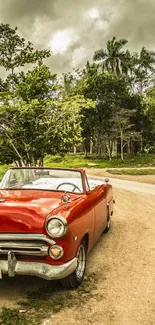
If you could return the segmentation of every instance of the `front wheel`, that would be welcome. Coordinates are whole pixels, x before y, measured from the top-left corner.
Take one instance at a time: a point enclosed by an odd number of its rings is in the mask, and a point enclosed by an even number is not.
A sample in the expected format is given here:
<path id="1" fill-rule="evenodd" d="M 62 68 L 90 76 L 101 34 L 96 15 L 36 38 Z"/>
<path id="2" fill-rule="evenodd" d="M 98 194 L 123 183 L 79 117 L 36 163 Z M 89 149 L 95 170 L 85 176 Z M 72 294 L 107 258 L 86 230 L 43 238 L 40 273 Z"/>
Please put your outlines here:
<path id="1" fill-rule="evenodd" d="M 85 240 L 82 240 L 78 249 L 77 256 L 78 261 L 77 266 L 75 271 L 67 277 L 61 280 L 62 285 L 67 288 L 72 289 L 73 289 L 77 287 L 82 283 L 84 276 L 86 267 L 87 257 L 87 248 Z"/>
<path id="2" fill-rule="evenodd" d="M 103 232 L 104 235 L 106 233 L 109 232 L 111 225 L 111 215 L 110 210 L 108 205 L 108 210 L 107 221 L 107 225 L 104 231 Z"/>

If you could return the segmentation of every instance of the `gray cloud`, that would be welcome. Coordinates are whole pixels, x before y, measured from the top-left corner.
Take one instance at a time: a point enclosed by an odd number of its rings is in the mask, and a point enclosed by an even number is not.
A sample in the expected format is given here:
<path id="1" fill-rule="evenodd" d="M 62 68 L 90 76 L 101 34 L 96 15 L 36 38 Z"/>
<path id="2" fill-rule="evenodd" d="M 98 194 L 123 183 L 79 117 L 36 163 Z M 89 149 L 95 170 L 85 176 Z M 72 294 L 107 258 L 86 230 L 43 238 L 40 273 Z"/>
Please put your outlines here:
<path id="1" fill-rule="evenodd" d="M 3 20 L 7 20 L 11 23 L 21 23 L 24 18 L 24 22 L 29 21 L 27 22 L 33 21 L 35 17 L 44 15 L 48 17 L 49 13 L 54 17 L 55 16 L 54 9 L 52 3 L 52 1 L 36 0 L 26 1 L 28 0 L 4 0 L 6 1 L 1 0 L 0 5 L 0 11 L 3 17 Z M 28 27 L 28 26 L 29 25 L 25 26 Z"/>
<path id="2" fill-rule="evenodd" d="M 149 48 L 155 48 L 154 34 L 155 26 L 155 21 L 154 17 L 155 9 L 155 0 L 132 0 L 128 1 L 126 0 L 122 0 L 114 15 L 109 27 L 108 36 L 109 37 L 113 36 L 113 30 L 118 38 L 124 37 L 128 39 L 130 48 L 134 51 L 139 51 L 142 46 L 145 46 Z"/>
<path id="3" fill-rule="evenodd" d="M 149 0 L 77 0 L 12 0 L 0 0 L 0 21 L 4 23 L 8 23 L 13 27 L 17 26 L 20 35 L 31 41 L 38 48 L 47 48 L 56 33 L 65 30 L 72 30 L 72 41 L 68 44 L 68 48 L 61 54 L 57 52 L 52 54 L 52 57 L 47 61 L 53 71 L 58 73 L 68 71 L 74 68 L 82 67 L 87 60 L 91 60 L 95 50 L 106 47 L 106 41 L 114 36 L 118 38 L 126 38 L 129 42 L 127 47 L 133 51 L 139 51 L 143 45 L 150 49 L 155 48 L 154 39 L 155 22 L 154 18 L 155 6 L 155 0 Z M 99 15 L 95 14 L 94 10 L 92 14 L 93 18 L 89 17 L 87 12 L 93 8 L 99 11 Z M 62 38 L 61 46 L 63 46 L 64 39 Z"/>

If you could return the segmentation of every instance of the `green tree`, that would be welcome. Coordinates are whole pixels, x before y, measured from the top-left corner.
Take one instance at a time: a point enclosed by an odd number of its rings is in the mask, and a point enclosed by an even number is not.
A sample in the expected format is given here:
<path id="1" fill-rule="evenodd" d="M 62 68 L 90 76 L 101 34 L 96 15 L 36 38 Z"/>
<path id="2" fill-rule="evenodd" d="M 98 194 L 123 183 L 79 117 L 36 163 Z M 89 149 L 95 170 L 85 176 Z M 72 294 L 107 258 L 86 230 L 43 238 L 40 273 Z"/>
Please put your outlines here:
<path id="1" fill-rule="evenodd" d="M 75 79 L 71 73 L 64 73 L 63 72 L 62 77 L 60 81 L 60 95 L 63 97 L 69 96 L 71 94 L 74 87 L 74 79 Z"/>
<path id="2" fill-rule="evenodd" d="M 14 161 L 18 162 L 19 165 L 29 165 L 42 164 L 44 156 L 49 153 L 53 154 L 57 152 L 65 152 L 81 141 L 81 113 L 82 109 L 94 104 L 92 101 L 86 100 L 81 96 L 73 96 L 75 97 L 66 98 L 61 101 L 53 100 L 42 100 L 34 99 L 29 103 L 8 97 L 3 100 L 3 105 L 0 106 L 0 128 L 1 138 L 6 145 L 10 148 L 14 154 Z"/>
<path id="3" fill-rule="evenodd" d="M 83 76 L 77 83 L 75 90 L 79 93 L 83 94 L 85 98 L 89 98 L 93 100 L 97 106 L 93 109 L 86 111 L 84 116 L 83 133 L 87 142 L 87 147 L 91 137 L 93 138 L 93 142 L 99 154 L 107 150 L 110 160 L 113 148 L 113 142 L 116 141 L 116 131 L 114 127 L 112 119 L 118 107 L 124 106 L 129 104 L 130 93 L 129 92 L 129 86 L 125 78 L 120 75 L 109 73 L 105 73 L 102 71 L 98 70 L 95 64 L 91 65 L 92 64 L 87 63 Z"/>
<path id="4" fill-rule="evenodd" d="M 45 65 L 41 65 L 34 68 L 26 73 L 22 72 L 16 75 L 14 79 L 14 96 L 23 100 L 28 103 L 29 103 L 34 99 L 42 100 L 44 99 L 48 99 L 56 96 L 56 93 L 58 89 L 57 76 L 56 74 L 52 74 L 49 68 Z M 9 76 L 7 79 L 8 85 L 10 84 L 9 81 Z"/>
<path id="5" fill-rule="evenodd" d="M 148 90 L 146 92 L 146 96 L 145 96 L 143 101 L 144 105 L 144 109 L 146 118 L 146 129 L 145 136 L 147 140 L 146 146 L 145 147 L 148 151 L 151 149 L 155 151 L 155 86 L 153 86 Z"/>
<path id="6" fill-rule="evenodd" d="M 130 121 L 132 121 L 132 117 L 135 115 L 136 111 L 132 109 L 117 108 L 115 111 L 114 115 L 112 118 L 112 122 L 114 126 L 113 128 L 113 132 L 115 130 L 116 135 L 120 142 L 121 159 L 124 160 L 124 148 L 128 145 L 129 145 L 131 141 L 139 139 L 140 135 L 139 133 L 135 131 L 135 125 Z"/>
<path id="7" fill-rule="evenodd" d="M 153 127 L 155 133 L 155 86 L 154 86 L 146 92 L 146 96 L 144 100 L 144 102 L 146 105 L 146 109 L 145 111 L 147 115 L 148 113 L 148 117 L 149 116 L 152 123 L 152 127 Z"/>
<path id="8" fill-rule="evenodd" d="M 148 50 L 144 47 L 143 46 L 140 52 L 140 53 L 135 55 L 135 66 L 134 70 L 135 78 L 135 86 L 137 85 L 139 93 L 142 94 L 144 90 L 148 87 L 150 82 L 152 79 L 152 74 L 154 74 L 155 70 L 155 51 L 150 51 Z"/>
<path id="9" fill-rule="evenodd" d="M 139 135 L 140 133 L 144 137 L 144 132 L 145 118 L 140 94 L 132 94 L 129 80 L 124 76 L 105 72 L 97 68 L 96 64 L 90 64 L 88 61 L 83 72 L 81 79 L 78 80 L 74 90 L 78 93 L 83 94 L 85 98 L 89 98 L 93 100 L 96 105 L 95 109 L 87 110 L 84 115 L 83 132 L 83 136 L 85 140 L 88 152 L 90 140 L 92 138 L 94 145 L 94 149 L 99 155 L 103 155 L 107 152 L 110 160 L 113 154 L 117 152 L 117 148 L 121 150 L 122 146 L 124 150 L 130 150 L 136 153 L 139 150 L 141 150 L 141 143 Z M 121 144 L 120 130 L 118 133 L 118 122 L 116 128 L 116 116 L 118 121 L 121 120 L 123 127 L 123 135 L 124 139 Z M 133 125 L 132 136 L 128 137 L 130 141 L 125 140 L 127 139 L 127 133 L 129 134 L 131 130 L 131 125 Z M 125 130 L 127 124 L 130 125 L 129 130 Z M 129 143 L 127 149 L 126 141 Z"/>
<path id="10" fill-rule="evenodd" d="M 0 24 L 0 66 L 4 67 L 7 71 L 11 71 L 12 75 L 14 73 L 15 69 L 15 68 L 24 66 L 27 63 L 37 63 L 41 65 L 44 59 L 50 56 L 50 51 L 46 50 L 34 50 L 34 48 L 31 42 L 26 43 L 24 38 L 21 38 L 17 33 L 17 27 L 13 28 L 12 28 L 7 24 Z"/>

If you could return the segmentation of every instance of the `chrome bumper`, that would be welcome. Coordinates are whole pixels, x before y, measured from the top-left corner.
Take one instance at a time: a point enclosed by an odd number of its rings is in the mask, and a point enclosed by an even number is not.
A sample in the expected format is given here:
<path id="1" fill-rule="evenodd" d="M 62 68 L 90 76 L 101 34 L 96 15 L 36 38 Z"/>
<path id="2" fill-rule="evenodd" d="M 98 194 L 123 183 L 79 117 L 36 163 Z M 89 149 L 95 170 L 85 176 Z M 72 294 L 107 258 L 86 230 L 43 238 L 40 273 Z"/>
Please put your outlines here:
<path id="1" fill-rule="evenodd" d="M 64 278 L 74 272 L 77 266 L 77 258 L 75 258 L 68 262 L 64 264 L 58 266 L 42 263 L 17 261 L 15 256 L 13 252 L 9 252 L 8 255 L 8 260 L 0 260 L 0 277 L 2 280 L 2 275 L 7 273 L 9 277 L 13 277 L 16 275 L 24 275 L 37 276 L 43 278 L 47 280 L 56 280 Z"/>

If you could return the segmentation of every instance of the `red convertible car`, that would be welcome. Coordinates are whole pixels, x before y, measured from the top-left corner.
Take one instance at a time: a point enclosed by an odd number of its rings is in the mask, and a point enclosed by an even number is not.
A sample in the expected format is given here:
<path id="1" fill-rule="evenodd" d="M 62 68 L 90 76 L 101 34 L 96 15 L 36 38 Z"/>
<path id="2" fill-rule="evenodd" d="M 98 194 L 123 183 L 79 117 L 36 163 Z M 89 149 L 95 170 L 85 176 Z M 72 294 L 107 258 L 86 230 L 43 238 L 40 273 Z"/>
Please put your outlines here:
<path id="1" fill-rule="evenodd" d="M 99 238 L 103 232 L 107 232 L 110 227 L 110 223 L 113 212 L 113 199 L 112 186 L 105 182 L 94 179 L 88 179 L 83 169 L 64 169 L 39 167 L 10 168 L 5 174 L 0 184 L 0 279 L 5 273 L 10 277 L 17 275 L 31 275 L 40 277 L 49 280 L 61 279 L 62 284 L 68 288 L 74 288 L 80 285 L 83 280 L 86 266 L 87 254 Z"/>

